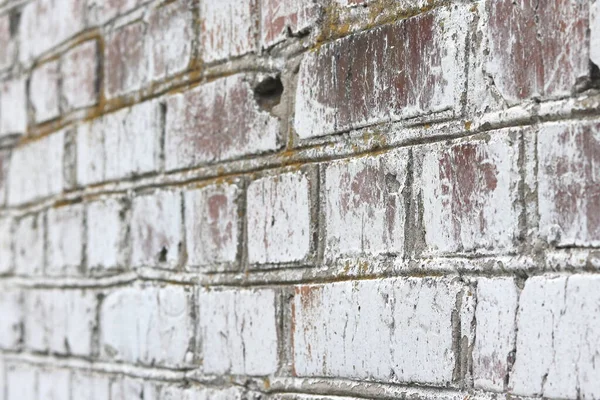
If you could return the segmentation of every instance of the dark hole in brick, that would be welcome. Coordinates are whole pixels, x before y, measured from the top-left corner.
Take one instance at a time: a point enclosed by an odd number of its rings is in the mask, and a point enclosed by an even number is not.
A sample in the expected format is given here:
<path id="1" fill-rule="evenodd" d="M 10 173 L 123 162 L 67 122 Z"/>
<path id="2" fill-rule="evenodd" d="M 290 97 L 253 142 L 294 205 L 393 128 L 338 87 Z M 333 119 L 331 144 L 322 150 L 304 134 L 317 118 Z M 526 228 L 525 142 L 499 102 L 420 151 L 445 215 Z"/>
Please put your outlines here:
<path id="1" fill-rule="evenodd" d="M 17 35 L 20 22 L 20 19 L 21 15 L 19 11 L 14 10 L 10 13 L 9 20 L 9 26 L 10 34 L 13 38 Z"/>
<path id="2" fill-rule="evenodd" d="M 273 108 L 280 103 L 282 94 L 284 89 L 282 82 L 279 76 L 272 77 L 268 77 L 262 80 L 254 89 L 254 96 L 257 103 L 262 110 L 270 112 Z"/>
<path id="3" fill-rule="evenodd" d="M 593 81 L 599 81 L 600 79 L 600 68 L 594 63 L 590 61 L 589 64 L 590 72 L 590 76 Z"/>
<path id="4" fill-rule="evenodd" d="M 163 247 L 160 252 L 159 255 L 159 262 L 166 262 L 167 258 L 168 251 L 166 247 Z"/>

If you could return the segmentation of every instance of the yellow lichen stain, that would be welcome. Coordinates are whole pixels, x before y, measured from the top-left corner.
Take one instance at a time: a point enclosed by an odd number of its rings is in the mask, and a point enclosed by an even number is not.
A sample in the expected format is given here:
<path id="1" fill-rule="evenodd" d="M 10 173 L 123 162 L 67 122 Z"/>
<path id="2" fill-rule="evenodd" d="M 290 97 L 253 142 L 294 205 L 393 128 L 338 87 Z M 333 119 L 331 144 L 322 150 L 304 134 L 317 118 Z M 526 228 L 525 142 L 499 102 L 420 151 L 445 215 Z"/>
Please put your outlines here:
<path id="1" fill-rule="evenodd" d="M 472 125 L 472 122 L 470 121 L 465 121 L 464 125 L 466 130 L 470 130 Z"/>

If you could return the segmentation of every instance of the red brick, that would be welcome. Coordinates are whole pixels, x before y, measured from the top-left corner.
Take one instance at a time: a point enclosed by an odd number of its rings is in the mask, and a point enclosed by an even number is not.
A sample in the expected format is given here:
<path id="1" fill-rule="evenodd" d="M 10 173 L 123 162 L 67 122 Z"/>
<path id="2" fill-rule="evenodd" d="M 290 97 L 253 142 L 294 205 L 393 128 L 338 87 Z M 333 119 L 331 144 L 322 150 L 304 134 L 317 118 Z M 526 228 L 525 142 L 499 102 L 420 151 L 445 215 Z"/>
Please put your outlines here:
<path id="1" fill-rule="evenodd" d="M 424 146 L 416 151 L 416 157 L 422 164 L 418 184 L 420 188 L 420 201 L 423 205 L 423 223 L 425 232 L 426 252 L 430 254 L 453 254 L 457 252 L 501 252 L 513 249 L 518 230 L 518 184 L 520 180 L 518 169 L 518 145 L 520 134 L 512 130 L 491 132 L 489 140 L 472 140 Z"/>
<path id="2" fill-rule="evenodd" d="M 485 5 L 489 22 L 485 25 L 489 39 L 489 53 L 486 69 L 503 98 L 510 104 L 536 96 L 548 97 L 566 95 L 570 93 L 578 78 L 587 76 L 589 53 L 587 34 L 589 13 L 587 2 L 572 0 L 549 0 L 542 4 L 535 0 L 488 0 Z"/>
<path id="3" fill-rule="evenodd" d="M 109 34 L 107 38 L 105 46 L 104 65 L 104 73 L 107 96 L 112 97 L 140 89 L 146 83 L 148 75 L 148 67 L 145 50 L 145 25 L 141 22 L 136 22 L 121 28 Z"/>
<path id="4" fill-rule="evenodd" d="M 83 43 L 68 52 L 62 57 L 61 64 L 62 88 L 62 99 L 63 103 L 67 109 L 74 109 L 92 106 L 96 104 L 98 100 L 98 44 L 94 39 Z"/>
<path id="5" fill-rule="evenodd" d="M 288 34 L 288 30 L 293 34 L 305 31 L 313 26 L 317 19 L 319 10 L 317 4 L 311 0 L 261 0 L 262 6 L 261 12 L 262 18 L 262 30 L 261 34 L 262 46 L 266 48 L 284 40 Z"/>
<path id="6" fill-rule="evenodd" d="M 221 0 L 219 1 L 202 1 L 200 4 L 201 26 L 200 40 L 202 50 L 202 58 L 206 63 L 232 57 L 240 56 L 257 50 L 258 18 L 258 0 Z"/>
<path id="7" fill-rule="evenodd" d="M 408 19 L 335 41 L 307 54 L 301 64 L 296 98 L 295 121 L 294 127 L 300 138 L 320 136 L 385 121 L 409 118 L 446 110 L 453 110 L 458 106 L 464 85 L 464 68 L 465 30 L 468 24 L 468 13 L 461 7 L 451 9 L 444 7 Z"/>
<path id="8" fill-rule="evenodd" d="M 59 103 L 59 61 L 51 61 L 36 68 L 32 73 L 29 86 L 30 97 L 30 101 L 33 109 L 35 122 L 44 122 L 55 118 L 60 114 Z"/>
<path id="9" fill-rule="evenodd" d="M 537 148 L 538 156 L 538 198 L 540 221 L 540 231 L 544 237 L 560 246 L 600 246 L 600 124 L 596 122 L 581 122 L 579 123 L 559 123 L 542 126 L 539 131 Z"/>
<path id="10" fill-rule="evenodd" d="M 244 75 L 234 75 L 205 84 L 185 93 L 173 95 L 167 99 L 166 134 L 165 153 L 167 170 L 172 170 L 196 166 L 201 164 L 228 160 L 245 155 L 256 154 L 278 149 L 279 121 L 266 111 L 260 109 L 255 100 L 252 88 Z"/>
<path id="11" fill-rule="evenodd" d="M 10 14 L 6 13 L 6 14 L 0 16 L 0 70 L 8 68 L 12 66 L 14 62 L 16 53 L 16 42 L 11 32 L 11 21 Z"/>

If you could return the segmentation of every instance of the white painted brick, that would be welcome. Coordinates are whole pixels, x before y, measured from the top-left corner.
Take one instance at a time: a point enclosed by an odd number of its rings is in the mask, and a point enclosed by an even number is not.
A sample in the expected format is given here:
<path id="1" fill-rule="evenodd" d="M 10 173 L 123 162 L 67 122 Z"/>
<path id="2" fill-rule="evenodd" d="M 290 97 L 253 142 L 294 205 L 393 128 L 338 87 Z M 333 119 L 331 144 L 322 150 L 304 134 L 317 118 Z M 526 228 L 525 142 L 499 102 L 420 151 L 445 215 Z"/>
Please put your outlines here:
<path id="1" fill-rule="evenodd" d="M 98 45 L 96 40 L 89 40 L 69 51 L 62 57 L 61 62 L 62 92 L 62 101 L 66 109 L 75 109 L 92 106 L 96 104 L 98 99 Z"/>
<path id="2" fill-rule="evenodd" d="M 8 176 L 10 161 L 10 148 L 5 150 L 0 150 L 0 207 L 5 205 L 7 197 L 8 181 Z"/>
<path id="3" fill-rule="evenodd" d="M 517 202 L 519 197 L 518 146 L 520 132 L 510 129 L 493 132 L 488 140 L 473 140 L 424 146 L 416 153 L 416 157 L 422 161 L 422 169 L 417 179 L 423 204 L 423 223 L 428 254 L 454 254 L 458 252 L 501 252 L 513 249 L 516 238 L 519 232 L 518 220 L 520 208 Z"/>
<path id="4" fill-rule="evenodd" d="M 183 240 L 182 211 L 182 198 L 180 192 L 168 191 L 158 191 L 154 193 L 136 197 L 133 201 L 132 208 L 132 219 L 131 226 L 132 266 L 153 266 L 167 268 L 175 268 L 180 264 L 181 260 Z"/>
<path id="5" fill-rule="evenodd" d="M 102 25 L 118 16 L 126 14 L 138 6 L 147 2 L 147 0 L 121 0 L 117 1 L 95 0 L 87 0 L 88 16 L 89 21 L 94 25 Z"/>
<path id="6" fill-rule="evenodd" d="M 120 376 L 110 382 L 110 400 L 130 400 L 134 399 L 155 400 L 159 400 L 156 396 L 157 394 L 155 385 L 151 382 L 146 381 L 139 379 L 126 376 Z"/>
<path id="7" fill-rule="evenodd" d="M 24 217 L 17 221 L 14 237 L 14 257 L 15 273 L 18 275 L 42 275 L 44 266 L 44 219 L 42 214 L 35 214 Z"/>
<path id="8" fill-rule="evenodd" d="M 8 201 L 9 205 L 16 205 L 47 197 L 61 193 L 64 187 L 63 167 L 65 146 L 65 131 L 60 131 L 16 148 L 12 151 L 11 166 L 9 172 Z"/>
<path id="9" fill-rule="evenodd" d="M 22 304 L 23 298 L 20 290 L 3 287 L 0 292 L 0 347 L 6 349 L 13 349 L 17 348 L 20 342 L 22 335 L 23 309 Z"/>
<path id="10" fill-rule="evenodd" d="M 276 293 L 272 290 L 242 290 L 238 289 L 222 290 L 201 289 L 198 297 L 199 311 L 199 333 L 202 346 L 203 368 L 205 374 L 226 374 L 267 375 L 276 372 L 278 365 L 278 348 L 276 300 Z"/>
<path id="11" fill-rule="evenodd" d="M 201 28 L 200 39 L 202 51 L 202 59 L 206 62 L 211 62 L 230 57 L 240 56 L 256 50 L 258 7 L 257 0 L 223 0 L 219 2 L 205 1 L 200 3 Z"/>
<path id="12" fill-rule="evenodd" d="M 106 198 L 88 204 L 86 208 L 87 237 L 86 244 L 87 265 L 90 270 L 107 271 L 124 268 L 126 264 L 127 230 L 127 221 L 124 220 L 125 216 L 125 206 L 121 200 L 116 198 Z"/>
<path id="13" fill-rule="evenodd" d="M 109 384 L 110 382 L 108 376 L 105 376 L 89 372 L 77 371 L 72 371 L 71 390 L 71 400 L 110 400 Z"/>
<path id="14" fill-rule="evenodd" d="M 26 132 L 27 128 L 27 111 L 26 88 L 26 80 L 21 78 L 17 79 L 7 80 L 0 85 L 0 137 L 12 134 L 22 134 Z"/>
<path id="15" fill-rule="evenodd" d="M 546 398 L 577 399 L 594 399 L 600 397 L 600 366 L 596 360 L 600 341 L 600 292 L 598 288 L 600 284 L 600 277 L 591 275 L 574 275 L 569 277 L 540 276 L 528 279 L 521 295 L 517 323 L 517 335 L 516 360 L 510 377 L 509 388 L 513 394 L 531 396 L 542 396 Z"/>
<path id="16" fill-rule="evenodd" d="M 248 258 L 250 263 L 263 264 L 302 261 L 310 254 L 311 234 L 310 187 L 309 179 L 306 173 L 298 172 L 265 177 L 254 181 L 249 184 L 247 192 L 248 238 Z"/>
<path id="17" fill-rule="evenodd" d="M 0 357 L 0 388 L 2 388 L 2 390 L 0 390 L 0 400 L 6 400 L 6 389 L 8 385 L 6 378 L 6 372 L 5 374 L 6 368 L 5 361 L 3 357 Z"/>
<path id="18" fill-rule="evenodd" d="M 223 264 L 235 267 L 237 258 L 240 229 L 238 201 L 240 194 L 238 186 L 234 184 L 218 184 L 184 192 L 185 208 L 186 240 L 187 245 L 188 265 L 194 267 L 201 267 L 211 269 L 219 269 Z"/>
<path id="19" fill-rule="evenodd" d="M 38 385 L 38 372 L 36 368 L 30 365 L 24 364 L 15 364 L 6 366 L 6 377 L 7 387 L 5 388 L 6 392 L 6 400 L 39 400 L 37 393 Z"/>
<path id="20" fill-rule="evenodd" d="M 15 60 L 17 45 L 18 44 L 16 38 L 11 32 L 10 13 L 4 13 L 0 18 L 0 70 L 8 69 L 12 66 Z"/>
<path id="21" fill-rule="evenodd" d="M 8 273 L 13 270 L 12 237 L 11 231 L 12 233 L 13 222 L 12 218 L 5 217 L 0 219 L 0 275 Z"/>
<path id="22" fill-rule="evenodd" d="M 513 278 L 482 278 L 477 281 L 477 300 L 476 319 L 477 323 L 475 343 L 473 353 L 473 370 L 474 386 L 479 389 L 501 392 L 504 391 L 505 379 L 508 375 L 510 366 L 509 361 L 515 355 L 510 353 L 515 349 L 516 331 L 516 317 L 518 302 L 518 291 Z"/>
<path id="23" fill-rule="evenodd" d="M 317 4 L 311 0 L 260 0 L 262 21 L 261 28 L 261 42 L 263 47 L 266 48 L 284 40 L 289 36 L 288 31 L 294 34 L 308 30 L 316 22 L 319 15 L 319 10 Z"/>
<path id="24" fill-rule="evenodd" d="M 115 290 L 107 295 L 102 304 L 100 314 L 100 324 L 101 328 L 100 343 L 102 356 L 107 359 L 152 365 L 179 367 L 191 364 L 191 348 L 193 339 L 192 306 L 192 296 L 188 290 L 180 286 L 161 287 L 129 287 Z"/>
<path id="25" fill-rule="evenodd" d="M 467 303 L 468 290 L 459 281 L 442 278 L 393 278 L 380 280 L 351 281 L 319 285 L 296 286 L 293 307 L 293 364 L 295 375 L 311 377 L 334 377 L 371 380 L 399 383 L 415 383 L 435 385 L 446 385 L 452 381 L 456 364 L 453 321 L 465 312 L 459 306 Z M 468 326 L 472 321 L 460 321 Z"/>
<path id="26" fill-rule="evenodd" d="M 95 294 L 91 291 L 69 289 L 71 290 L 31 290 L 25 296 L 25 345 L 28 349 L 40 351 L 49 351 L 53 353 L 86 356 L 91 355 L 93 334 L 96 316 L 97 299 Z"/>
<path id="27" fill-rule="evenodd" d="M 93 121 L 79 126 L 77 132 L 77 182 L 82 185 L 86 185 L 125 178 L 157 171 L 159 167 L 160 157 L 160 129 L 161 114 L 159 103 L 155 101 L 148 101 L 101 117 Z"/>
<path id="28" fill-rule="evenodd" d="M 57 276 L 68 275 L 76 275 L 80 272 L 80 268 L 83 261 L 83 205 L 75 205 L 49 209 L 47 216 L 47 253 L 45 274 Z"/>
<path id="29" fill-rule="evenodd" d="M 70 395 L 70 374 L 69 370 L 63 369 L 40 369 L 38 373 L 38 398 L 41 400 L 68 400 Z"/>
<path id="30" fill-rule="evenodd" d="M 596 66 L 600 66 L 600 2 L 596 1 L 590 4 L 590 33 L 591 31 L 589 47 L 590 45 L 590 59 Z"/>
<path id="31" fill-rule="evenodd" d="M 324 203 L 325 207 L 326 241 L 325 253 L 327 258 L 331 259 L 341 255 L 350 255 L 392 253 L 404 254 L 404 232 L 405 214 L 403 194 L 405 187 L 407 174 L 408 154 L 407 150 L 397 150 L 380 156 L 371 156 L 333 162 L 327 165 L 325 171 Z"/>
<path id="32" fill-rule="evenodd" d="M 159 397 L 162 400 L 241 400 L 245 398 L 241 390 L 235 387 L 222 389 L 208 388 L 200 388 L 196 387 L 184 389 L 179 387 L 169 386 L 165 385 L 164 387 L 160 388 Z"/>
<path id="33" fill-rule="evenodd" d="M 58 116 L 60 112 L 59 107 L 59 61 L 55 60 L 46 63 L 36 68 L 32 73 L 29 84 L 30 98 L 31 105 L 33 109 L 35 122 L 40 123 L 53 119 Z"/>

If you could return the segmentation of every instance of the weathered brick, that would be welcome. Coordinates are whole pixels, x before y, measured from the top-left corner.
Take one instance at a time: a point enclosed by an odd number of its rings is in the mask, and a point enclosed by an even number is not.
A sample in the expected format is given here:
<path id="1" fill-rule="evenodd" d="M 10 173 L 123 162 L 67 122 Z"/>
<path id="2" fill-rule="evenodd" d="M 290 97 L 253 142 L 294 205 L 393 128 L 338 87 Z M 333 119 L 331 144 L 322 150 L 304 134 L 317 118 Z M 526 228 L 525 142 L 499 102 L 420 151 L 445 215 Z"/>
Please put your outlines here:
<path id="1" fill-rule="evenodd" d="M 14 242 L 14 256 L 15 274 L 20 275 L 33 276 L 42 274 L 44 266 L 44 218 L 43 214 L 33 214 L 22 218 L 17 221 L 13 238 Z"/>
<path id="2" fill-rule="evenodd" d="M 482 278 L 477 281 L 477 301 L 476 318 L 477 324 L 475 341 L 473 353 L 473 372 L 474 386 L 479 389 L 502 392 L 505 387 L 505 380 L 508 376 L 514 354 L 516 334 L 516 317 L 518 302 L 518 291 L 513 278 Z"/>
<path id="3" fill-rule="evenodd" d="M 146 25 L 140 21 L 122 27 L 107 35 L 104 53 L 104 74 L 106 93 L 109 98 L 118 96 L 133 91 L 140 89 L 147 81 L 148 77 L 148 61 L 146 57 L 145 42 Z"/>
<path id="4" fill-rule="evenodd" d="M 61 62 L 62 92 L 62 103 L 67 110 L 75 109 L 97 105 L 98 97 L 99 71 L 98 48 L 97 40 L 89 40 L 69 51 L 62 57 Z"/>
<path id="5" fill-rule="evenodd" d="M 25 347 L 31 350 L 41 351 L 67 355 L 88 356 L 92 355 L 92 345 L 96 318 L 97 298 L 95 293 L 91 291 L 71 289 L 63 290 L 49 290 L 30 290 L 25 296 Z"/>
<path id="6" fill-rule="evenodd" d="M 23 297 L 20 290 L 4 287 L 0 292 L 0 313 L 1 317 L 0 330 L 0 348 L 7 349 L 18 349 L 22 338 L 23 329 L 22 325 L 24 316 L 22 307 Z"/>
<path id="7" fill-rule="evenodd" d="M 266 111 L 260 109 L 256 101 L 247 76 L 241 75 L 234 75 L 205 84 L 183 94 L 176 94 L 167 99 L 165 158 L 167 170 L 187 168 L 202 164 L 228 160 L 238 157 L 271 151 L 278 149 L 279 121 Z"/>
<path id="8" fill-rule="evenodd" d="M 124 203 L 120 199 L 114 198 L 106 198 L 88 204 L 86 208 L 86 214 L 87 234 L 86 247 L 87 265 L 90 270 L 104 272 L 118 269 L 122 269 L 126 266 L 127 232 L 127 223 Z"/>
<path id="9" fill-rule="evenodd" d="M 0 137 L 15 134 L 22 134 L 26 132 L 27 128 L 27 113 L 26 84 L 25 79 L 19 78 L 5 81 L 0 84 Z"/>
<path id="10" fill-rule="evenodd" d="M 386 121 L 410 118 L 457 108 L 464 88 L 464 67 L 465 31 L 470 17 L 464 7 L 442 7 L 435 10 L 388 25 L 344 38 L 322 46 L 315 51 L 306 54 L 301 64 L 296 99 L 294 127 L 300 138 L 316 137 Z"/>
<path id="11" fill-rule="evenodd" d="M 74 205 L 50 209 L 47 214 L 47 246 L 46 267 L 45 274 L 57 276 L 72 275 L 76 275 L 80 272 L 80 268 L 83 260 L 83 205 Z"/>
<path id="12" fill-rule="evenodd" d="M 524 99 L 540 96 L 549 97 L 568 95 L 579 78 L 586 77 L 588 73 L 589 50 L 586 35 L 588 27 L 588 3 L 576 0 L 553 0 L 546 2 L 541 8 L 536 1 L 528 0 L 515 1 L 509 0 L 487 0 L 478 7 L 485 11 L 484 31 L 490 42 L 485 51 L 487 62 L 483 67 L 492 79 L 496 89 L 507 104 L 514 104 Z"/>
<path id="13" fill-rule="evenodd" d="M 205 374 L 226 374 L 267 375 L 276 372 L 278 365 L 278 343 L 277 328 L 278 320 L 276 308 L 276 293 L 272 290 L 267 289 L 259 290 L 245 290 L 235 289 L 223 290 L 201 289 L 198 297 L 199 311 L 199 333 L 202 346 L 203 368 Z"/>
<path id="14" fill-rule="evenodd" d="M 6 202 L 7 197 L 8 177 L 9 168 L 10 160 L 10 150 L 0 150 L 0 206 L 4 206 Z"/>
<path id="15" fill-rule="evenodd" d="M 56 118 L 60 114 L 59 105 L 59 62 L 56 60 L 43 64 L 35 69 L 32 73 L 29 86 L 30 96 L 30 101 L 33 109 L 35 122 L 40 123 Z"/>
<path id="16" fill-rule="evenodd" d="M 71 394 L 73 400 L 79 399 L 96 400 L 109 400 L 109 385 L 110 381 L 108 377 L 101 375 L 83 371 L 73 371 L 71 383 Z"/>
<path id="17" fill-rule="evenodd" d="M 261 0 L 262 29 L 261 34 L 262 46 L 266 48 L 285 40 L 289 33 L 294 34 L 306 31 L 314 25 L 319 15 L 319 9 L 316 3 L 311 0 Z"/>
<path id="18" fill-rule="evenodd" d="M 589 5 L 590 9 L 590 59 L 596 66 L 600 66 L 600 3 L 596 1 Z"/>
<path id="19" fill-rule="evenodd" d="M 187 265 L 193 267 L 200 267 L 212 270 L 230 269 L 237 267 L 238 247 L 241 235 L 239 212 L 239 204 L 240 190 L 236 184 L 216 184 L 188 191 L 184 193 L 187 254 Z"/>
<path id="20" fill-rule="evenodd" d="M 88 14 L 90 22 L 94 25 L 102 25 L 116 17 L 126 14 L 135 8 L 147 2 L 149 0 L 87 0 Z"/>
<path id="21" fill-rule="evenodd" d="M 371 156 L 333 162 L 325 166 L 324 202 L 325 208 L 326 240 L 325 250 L 327 258 L 334 258 L 340 255 L 348 255 L 392 253 L 404 254 L 404 233 L 405 215 L 404 196 L 408 167 L 408 152 L 404 150 L 396 150 L 379 156 Z"/>
<path id="22" fill-rule="evenodd" d="M 123 375 L 111 380 L 110 385 L 110 400 L 128 400 L 137 398 L 153 400 L 158 399 L 156 391 L 156 386 L 151 382 Z"/>
<path id="23" fill-rule="evenodd" d="M 69 399 L 70 393 L 70 371 L 66 369 L 53 369 L 50 367 L 38 370 L 38 399 L 51 400 L 62 400 Z"/>
<path id="24" fill-rule="evenodd" d="M 600 277 L 587 275 L 575 275 L 568 277 L 541 276 L 528 279 L 521 294 L 517 325 L 518 329 L 517 334 L 516 360 L 510 377 L 509 388 L 513 394 L 529 396 L 542 396 L 546 398 L 576 399 L 581 398 L 588 399 L 600 397 L 600 382 L 597 378 L 600 373 L 600 366 L 597 361 L 597 351 L 600 340 L 600 292 L 598 288 L 600 284 Z"/>
<path id="25" fill-rule="evenodd" d="M 8 217 L 2 217 L 0 220 L 0 275 L 8 273 L 12 271 L 13 267 L 12 244 L 12 240 L 13 219 Z"/>
<path id="26" fill-rule="evenodd" d="M 13 32 L 11 32 L 11 14 L 7 13 L 0 16 L 0 71 L 11 67 L 15 60 L 17 46 L 16 45 L 16 41 L 14 37 Z"/>
<path id="27" fill-rule="evenodd" d="M 74 0 L 70 1 L 56 0 L 37 0 L 28 3 L 23 7 L 19 29 L 20 35 L 20 48 L 19 55 L 22 62 L 29 62 L 79 32 L 85 28 L 85 0 Z"/>
<path id="28" fill-rule="evenodd" d="M 184 0 L 161 6 L 153 10 L 149 18 L 147 46 L 146 50 L 149 64 L 149 79 L 154 80 L 161 79 L 185 71 L 191 60 L 194 38 L 192 4 L 192 0 Z"/>
<path id="29" fill-rule="evenodd" d="M 393 278 L 389 279 L 335 283 L 329 284 L 296 286 L 293 304 L 293 365 L 296 376 L 334 377 L 372 380 L 399 383 L 418 383 L 436 385 L 446 385 L 452 381 L 458 355 L 454 346 L 455 334 L 452 323 L 462 312 L 468 292 L 460 282 L 443 278 Z M 468 325 L 472 321 L 460 321 Z"/>
<path id="30" fill-rule="evenodd" d="M 218 2 L 210 1 L 200 1 L 200 18 L 201 27 L 200 40 L 202 51 L 202 59 L 206 62 L 211 62 L 227 58 L 239 56 L 256 51 L 257 47 L 258 21 L 258 0 L 223 0 Z"/>
<path id="31" fill-rule="evenodd" d="M 36 368 L 26 364 L 13 364 L 6 367 L 6 377 L 7 387 L 5 388 L 6 392 L 6 400 L 39 400 L 37 394 L 38 372 Z"/>
<path id="32" fill-rule="evenodd" d="M 28 143 L 16 148 L 12 151 L 11 164 L 8 177 L 8 203 L 12 205 L 22 204 L 61 193 L 64 187 L 63 167 L 65 146 L 65 131 L 60 131 Z"/>
<path id="33" fill-rule="evenodd" d="M 154 193 L 141 196 L 134 199 L 132 206 L 131 238 L 132 254 L 132 267 L 145 266 L 168 268 L 176 268 L 181 262 L 183 239 L 182 204 L 181 193 L 172 191 L 159 191 Z"/>
<path id="34" fill-rule="evenodd" d="M 200 387 L 183 388 L 170 385 L 165 385 L 159 388 L 158 397 L 163 400 L 242 400 L 244 398 L 244 393 L 239 389 L 234 387 L 221 389 L 215 388 Z"/>
<path id="35" fill-rule="evenodd" d="M 148 101 L 104 116 L 79 126 L 77 132 L 77 182 L 81 185 L 85 185 L 120 179 L 150 173 L 158 170 L 160 165 L 161 111 L 158 101 Z"/>
<path id="36" fill-rule="evenodd" d="M 182 286 L 168 286 L 166 287 L 129 287 L 115 290 L 108 294 L 101 305 L 100 318 L 101 332 L 100 337 L 101 355 L 107 359 L 152 365 L 178 367 L 189 365 L 192 360 L 193 332 L 192 312 L 193 303 L 190 291 Z"/>
<path id="37" fill-rule="evenodd" d="M 309 178 L 308 174 L 304 172 L 296 172 L 264 177 L 249 183 L 247 194 L 248 242 L 248 259 L 250 263 L 264 264 L 303 261 L 310 255 L 312 231 L 311 201 L 310 197 L 311 193 Z"/>
<path id="38" fill-rule="evenodd" d="M 519 181 L 518 164 L 520 132 L 508 129 L 491 133 L 489 139 L 470 139 L 447 144 L 424 146 L 416 151 L 416 158 L 422 162 L 422 167 L 418 178 L 420 189 L 419 197 L 423 207 L 423 223 L 425 231 L 426 252 L 430 254 L 452 254 L 458 252 L 499 252 L 512 250 L 519 231 L 518 220 L 519 212 L 518 199 Z"/>
<path id="39" fill-rule="evenodd" d="M 561 246 L 600 246 L 600 190 L 598 173 L 600 173 L 600 124 L 592 122 L 582 122 L 580 123 L 555 123 L 543 126 L 539 129 L 537 146 L 538 162 L 538 199 L 540 220 L 539 225 L 540 233 L 551 242 Z"/>

